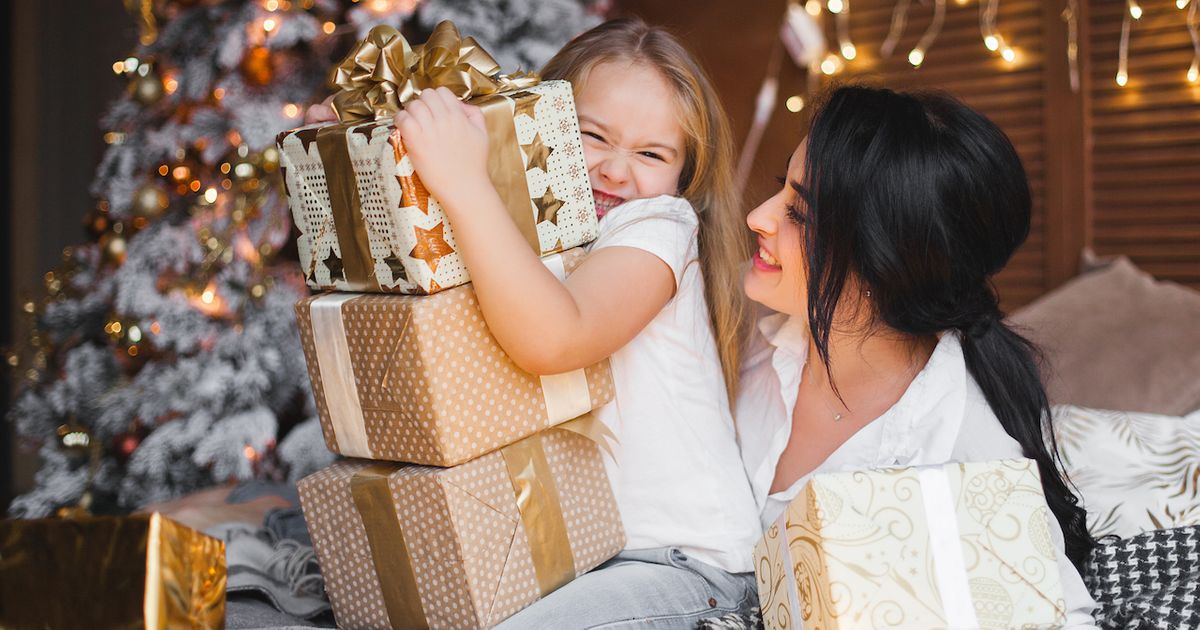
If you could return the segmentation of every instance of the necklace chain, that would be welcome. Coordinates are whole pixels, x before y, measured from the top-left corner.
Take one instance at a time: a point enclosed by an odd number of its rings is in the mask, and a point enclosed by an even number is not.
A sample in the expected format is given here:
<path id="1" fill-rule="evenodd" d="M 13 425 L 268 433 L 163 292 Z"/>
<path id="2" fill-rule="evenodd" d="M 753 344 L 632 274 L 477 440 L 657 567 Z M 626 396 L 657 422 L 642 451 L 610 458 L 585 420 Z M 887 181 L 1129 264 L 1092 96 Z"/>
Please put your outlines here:
<path id="1" fill-rule="evenodd" d="M 828 404 L 821 392 L 818 391 L 818 398 L 822 404 L 831 415 L 835 423 L 840 421 L 844 418 L 844 414 L 836 411 Z M 809 371 L 811 377 L 810 361 L 806 361 L 804 365 L 805 370 Z"/>

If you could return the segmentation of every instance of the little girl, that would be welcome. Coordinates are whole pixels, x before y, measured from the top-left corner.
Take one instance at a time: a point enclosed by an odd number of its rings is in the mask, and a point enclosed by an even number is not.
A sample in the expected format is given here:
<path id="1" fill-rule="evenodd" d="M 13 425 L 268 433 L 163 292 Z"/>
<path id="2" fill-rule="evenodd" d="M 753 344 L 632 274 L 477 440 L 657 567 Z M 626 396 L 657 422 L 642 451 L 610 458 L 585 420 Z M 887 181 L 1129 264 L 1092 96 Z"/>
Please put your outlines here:
<path id="1" fill-rule="evenodd" d="M 394 118 L 416 170 L 447 213 L 489 328 L 509 356 L 524 369 L 540 374 L 564 373 L 610 356 L 617 400 L 596 413 L 619 437 L 616 462 L 606 462 L 629 541 L 625 552 L 504 622 L 501 628 L 573 628 L 648 625 L 691 627 L 697 620 L 754 605 L 756 599 L 750 552 L 761 532 L 753 498 L 740 458 L 729 401 L 736 385 L 744 301 L 737 278 L 739 264 L 746 259 L 739 207 L 731 182 L 730 134 L 720 106 L 706 75 L 675 38 L 634 19 L 608 22 L 574 39 L 543 69 L 542 78 L 572 81 L 589 175 L 601 221 L 588 259 L 563 283 L 541 264 L 511 220 L 487 175 L 487 137 L 479 110 L 459 103 L 447 89 L 427 90 Z"/>

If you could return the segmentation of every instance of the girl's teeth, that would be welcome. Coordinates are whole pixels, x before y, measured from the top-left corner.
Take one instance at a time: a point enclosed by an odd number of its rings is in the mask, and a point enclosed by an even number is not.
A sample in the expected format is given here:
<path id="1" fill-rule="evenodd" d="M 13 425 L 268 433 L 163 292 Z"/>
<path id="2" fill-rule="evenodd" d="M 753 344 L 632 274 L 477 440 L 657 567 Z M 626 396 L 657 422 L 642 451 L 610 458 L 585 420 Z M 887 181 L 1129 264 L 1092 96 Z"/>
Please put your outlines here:
<path id="1" fill-rule="evenodd" d="M 759 256 L 761 260 L 769 265 L 774 266 L 779 266 L 778 261 L 768 252 L 764 249 L 760 248 L 759 252 Z"/>

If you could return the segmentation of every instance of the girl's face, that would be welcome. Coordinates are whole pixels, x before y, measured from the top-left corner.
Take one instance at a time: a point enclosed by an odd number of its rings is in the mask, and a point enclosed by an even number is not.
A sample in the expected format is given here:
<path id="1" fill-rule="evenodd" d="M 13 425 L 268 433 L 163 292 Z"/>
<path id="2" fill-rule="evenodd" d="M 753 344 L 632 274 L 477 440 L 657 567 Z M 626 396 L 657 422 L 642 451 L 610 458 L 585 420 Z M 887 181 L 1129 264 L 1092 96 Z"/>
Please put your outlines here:
<path id="1" fill-rule="evenodd" d="M 576 92 L 576 104 L 589 176 L 599 215 L 627 200 L 677 193 L 685 159 L 685 134 L 679 122 L 675 93 L 658 72 L 643 64 L 613 61 L 601 63 L 592 68 Z"/>
<path id="2" fill-rule="evenodd" d="M 797 188 L 803 180 L 803 167 L 806 153 L 807 141 L 803 141 L 790 158 L 786 181 L 775 195 L 753 210 L 747 217 L 747 224 L 757 236 L 758 248 L 752 258 L 752 264 L 744 278 L 744 291 L 749 298 L 776 311 L 792 315 L 807 316 L 807 271 L 802 243 L 804 225 L 808 209 Z"/>

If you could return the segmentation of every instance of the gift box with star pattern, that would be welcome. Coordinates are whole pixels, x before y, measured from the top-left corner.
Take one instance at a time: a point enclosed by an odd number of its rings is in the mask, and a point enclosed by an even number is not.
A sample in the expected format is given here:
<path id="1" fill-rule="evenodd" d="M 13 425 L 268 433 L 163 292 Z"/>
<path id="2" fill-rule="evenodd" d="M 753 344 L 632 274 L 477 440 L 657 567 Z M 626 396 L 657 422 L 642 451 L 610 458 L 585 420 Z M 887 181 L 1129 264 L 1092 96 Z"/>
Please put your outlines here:
<path id="1" fill-rule="evenodd" d="M 298 244 L 300 262 L 310 288 L 379 293 L 432 294 L 470 281 L 441 204 L 425 190 L 390 119 L 358 123 L 314 124 L 281 134 L 278 140 L 281 156 L 281 171 L 294 221 L 300 232 Z M 597 221 L 570 83 L 563 81 L 548 81 L 522 88 L 468 100 L 482 109 L 489 129 L 489 173 L 511 216 L 535 252 L 542 257 L 590 242 L 597 236 Z"/>

